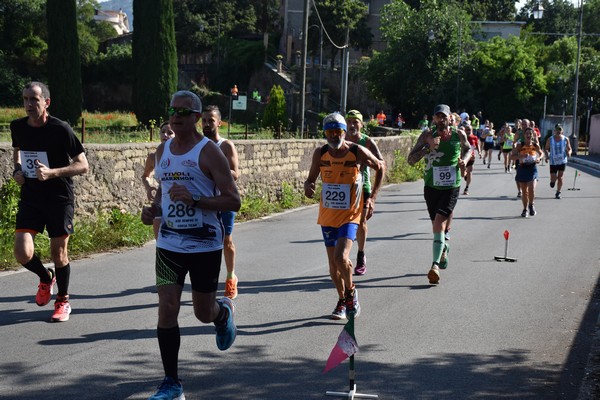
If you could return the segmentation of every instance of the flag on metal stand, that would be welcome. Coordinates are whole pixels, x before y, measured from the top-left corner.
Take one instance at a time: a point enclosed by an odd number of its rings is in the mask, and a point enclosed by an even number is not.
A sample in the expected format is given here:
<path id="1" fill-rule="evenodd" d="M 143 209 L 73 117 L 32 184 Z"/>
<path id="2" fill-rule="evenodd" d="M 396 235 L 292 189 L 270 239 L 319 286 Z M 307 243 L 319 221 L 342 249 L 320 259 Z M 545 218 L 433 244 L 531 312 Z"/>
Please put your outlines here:
<path id="1" fill-rule="evenodd" d="M 336 344 L 332 350 L 327 361 L 323 374 L 334 368 L 344 361 L 345 359 L 354 355 L 358 350 L 358 345 L 354 333 L 354 314 L 348 314 L 349 319 L 339 336 Z"/>
<path id="2" fill-rule="evenodd" d="M 358 352 L 358 345 L 354 333 L 354 312 L 347 313 L 348 320 L 339 336 L 336 344 L 332 350 L 327 361 L 323 374 L 334 368 L 343 362 L 346 358 L 350 357 L 349 368 L 349 384 L 350 388 L 349 392 L 326 391 L 326 395 L 329 396 L 343 397 L 352 400 L 361 398 L 370 399 L 378 399 L 378 395 L 358 393 L 355 382 L 354 354 Z"/>

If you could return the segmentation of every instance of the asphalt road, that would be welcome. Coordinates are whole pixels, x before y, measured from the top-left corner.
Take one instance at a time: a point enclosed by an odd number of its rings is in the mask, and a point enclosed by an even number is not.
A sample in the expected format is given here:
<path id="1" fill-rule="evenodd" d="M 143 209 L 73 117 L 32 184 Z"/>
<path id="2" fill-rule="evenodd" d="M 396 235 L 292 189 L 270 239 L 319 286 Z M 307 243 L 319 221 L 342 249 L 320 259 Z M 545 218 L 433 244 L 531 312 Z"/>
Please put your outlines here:
<path id="1" fill-rule="evenodd" d="M 574 183 L 575 168 L 568 167 L 562 200 L 555 200 L 547 167 L 540 167 L 536 217 L 523 219 L 513 179 L 495 160 L 489 170 L 478 159 L 469 196 L 461 196 L 452 226 L 450 263 L 438 287 L 429 286 L 426 275 L 431 262 L 431 230 L 422 195 L 423 182 L 387 186 L 379 196 L 366 247 L 368 274 L 356 278 L 363 312 L 355 325 L 360 350 L 355 359 L 357 391 L 389 399 L 575 399 L 579 392 L 600 308 L 593 295 L 599 280 L 600 192 L 599 174 L 580 165 L 581 174 Z M 179 320 L 182 334 L 180 372 L 187 399 L 322 399 L 327 391 L 348 391 L 348 361 L 323 376 L 324 364 L 344 324 L 327 318 L 338 299 L 329 278 L 316 207 L 310 207 L 235 226 L 234 237 L 238 252 L 239 297 L 236 301 L 239 335 L 233 347 L 224 353 L 216 349 L 213 326 L 199 324 L 192 315 L 190 288 L 186 286 Z M 153 279 L 154 243 L 142 248 L 72 261 L 71 288 L 72 316 L 68 323 L 50 323 L 51 305 L 41 308 L 34 305 L 35 279 L 30 273 L 0 273 L 0 399 L 145 399 L 152 394 L 163 375 L 155 333 L 157 296 L 152 291 Z M 504 230 L 510 231 L 508 256 L 518 258 L 516 263 L 495 262 L 493 257 L 505 255 Z"/>

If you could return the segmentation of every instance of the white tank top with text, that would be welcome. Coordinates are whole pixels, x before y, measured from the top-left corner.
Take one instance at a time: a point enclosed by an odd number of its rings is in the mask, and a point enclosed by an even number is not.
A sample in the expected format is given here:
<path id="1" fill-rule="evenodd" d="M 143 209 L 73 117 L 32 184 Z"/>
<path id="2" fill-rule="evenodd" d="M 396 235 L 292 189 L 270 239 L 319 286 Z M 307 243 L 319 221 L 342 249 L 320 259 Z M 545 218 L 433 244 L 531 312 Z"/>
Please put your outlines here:
<path id="1" fill-rule="evenodd" d="M 173 139 L 169 139 L 165 144 L 163 153 L 156 165 L 155 175 L 160 183 L 162 192 L 161 205 L 162 210 L 161 223 L 157 240 L 157 247 L 176 252 L 183 252 L 187 253 L 216 251 L 223 248 L 223 227 L 219 217 L 219 212 L 214 210 L 206 210 L 187 205 L 180 201 L 172 201 L 168 193 L 174 184 L 186 186 L 189 191 L 193 196 L 212 197 L 217 196 L 219 192 L 214 182 L 203 173 L 199 166 L 200 154 L 205 145 L 209 142 L 209 138 L 204 138 L 189 151 L 181 155 L 175 155 L 169 150 Z"/>

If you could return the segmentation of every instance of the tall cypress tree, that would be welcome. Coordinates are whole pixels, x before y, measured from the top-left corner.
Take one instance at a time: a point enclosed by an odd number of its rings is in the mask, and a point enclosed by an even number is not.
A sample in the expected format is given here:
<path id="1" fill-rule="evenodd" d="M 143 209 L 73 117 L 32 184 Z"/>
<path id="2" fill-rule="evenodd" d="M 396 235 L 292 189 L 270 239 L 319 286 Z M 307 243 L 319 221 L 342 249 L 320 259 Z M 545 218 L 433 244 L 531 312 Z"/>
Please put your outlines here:
<path id="1" fill-rule="evenodd" d="M 174 23 L 174 16 L 172 0 L 133 0 L 134 25 L 132 51 L 134 68 L 133 103 L 134 111 L 139 122 L 147 125 L 151 119 L 157 121 L 166 117 L 171 94 L 177 89 L 177 58 Z"/>
<path id="2" fill-rule="evenodd" d="M 81 115 L 82 107 L 82 90 L 79 45 L 76 14 L 76 0 L 47 0 L 47 7 L 46 11 L 48 35 L 48 53 L 47 60 L 48 82 L 52 100 L 50 111 L 52 115 L 75 124 Z"/>

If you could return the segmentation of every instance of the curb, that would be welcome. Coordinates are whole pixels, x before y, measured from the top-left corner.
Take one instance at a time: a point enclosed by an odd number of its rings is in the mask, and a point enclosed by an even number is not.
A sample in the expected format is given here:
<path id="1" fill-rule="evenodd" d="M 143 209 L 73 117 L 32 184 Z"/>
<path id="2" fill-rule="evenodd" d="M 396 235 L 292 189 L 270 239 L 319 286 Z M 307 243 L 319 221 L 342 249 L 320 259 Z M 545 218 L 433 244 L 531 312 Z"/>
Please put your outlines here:
<path id="1" fill-rule="evenodd" d="M 597 170 L 600 170 L 600 163 L 581 158 L 580 158 L 576 156 L 575 157 L 571 157 L 568 161 L 572 163 L 583 165 Z"/>

